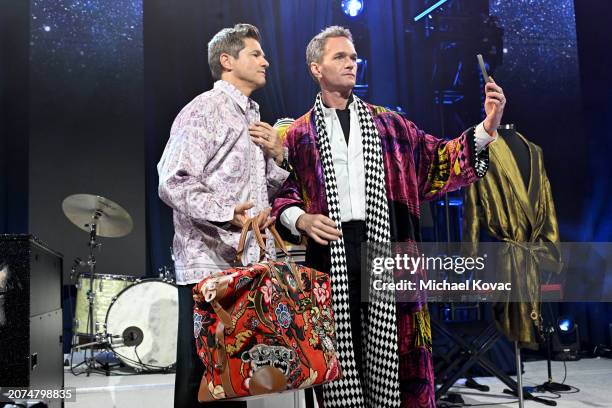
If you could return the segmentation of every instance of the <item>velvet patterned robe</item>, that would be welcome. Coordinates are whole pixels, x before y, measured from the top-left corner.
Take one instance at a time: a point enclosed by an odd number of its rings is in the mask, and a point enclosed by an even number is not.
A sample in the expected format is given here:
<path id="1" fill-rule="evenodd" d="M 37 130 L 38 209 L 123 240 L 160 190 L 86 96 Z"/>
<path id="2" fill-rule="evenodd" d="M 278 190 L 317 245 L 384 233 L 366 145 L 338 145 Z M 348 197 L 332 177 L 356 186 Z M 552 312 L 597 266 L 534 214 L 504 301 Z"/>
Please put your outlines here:
<path id="1" fill-rule="evenodd" d="M 509 250 L 503 257 L 509 261 L 504 262 L 496 273 L 501 282 L 512 282 L 513 299 L 525 299 L 529 302 L 501 302 L 493 305 L 494 317 L 498 327 L 510 341 L 519 341 L 521 347 L 537 348 L 537 331 L 540 319 L 539 301 L 540 297 L 540 270 L 559 272 L 562 266 L 559 245 L 559 234 L 555 209 L 550 185 L 544 166 L 541 147 L 531 143 L 516 131 L 516 137 L 526 144 L 529 152 L 530 180 L 524 180 L 512 152 L 502 136 L 490 148 L 490 160 L 488 172 L 482 179 L 467 188 L 464 204 L 464 229 L 463 240 L 470 243 L 472 253 L 476 254 L 478 241 L 483 239 L 482 234 L 488 235 L 485 240 L 503 241 L 509 244 L 504 250 Z M 527 247 L 538 250 L 527 251 Z"/>
<path id="2" fill-rule="evenodd" d="M 420 240 L 419 219 L 420 201 L 435 198 L 444 193 L 469 184 L 478 179 L 474 167 L 474 128 L 470 129 L 457 138 L 449 141 L 438 139 L 420 130 L 412 123 L 396 113 L 374 105 L 368 105 L 381 140 L 387 197 L 389 208 L 391 238 L 393 242 L 412 242 Z M 285 145 L 288 149 L 288 161 L 294 169 L 274 201 L 272 215 L 279 217 L 284 209 L 296 205 L 308 213 L 328 215 L 323 171 L 316 142 L 317 136 L 312 109 L 292 124 L 286 132 Z M 399 376 L 403 407 L 435 407 L 434 383 L 431 350 L 431 331 L 426 301 L 411 303 L 399 303 L 397 309 L 398 339 L 400 358 L 400 371 Z M 306 263 L 324 271 L 330 271 L 324 265 L 329 265 L 329 253 L 324 260 L 310 258 L 307 250 Z M 488 155 L 486 148 L 480 155 Z"/>

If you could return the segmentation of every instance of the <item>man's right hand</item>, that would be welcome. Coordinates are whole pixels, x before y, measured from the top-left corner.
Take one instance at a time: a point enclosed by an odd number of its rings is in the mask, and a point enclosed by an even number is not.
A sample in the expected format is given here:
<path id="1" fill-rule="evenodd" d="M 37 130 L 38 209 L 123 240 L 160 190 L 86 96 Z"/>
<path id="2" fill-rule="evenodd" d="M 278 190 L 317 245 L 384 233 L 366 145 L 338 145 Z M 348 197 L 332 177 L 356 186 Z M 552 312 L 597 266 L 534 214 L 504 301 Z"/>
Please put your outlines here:
<path id="1" fill-rule="evenodd" d="M 322 245 L 328 245 L 329 241 L 336 241 L 341 237 L 341 233 L 336 226 L 335 222 L 328 217 L 321 214 L 309 214 L 305 213 L 300 215 L 296 222 L 296 228 L 299 230 L 304 232 L 316 242 Z"/>
<path id="2" fill-rule="evenodd" d="M 244 202 L 236 205 L 234 212 L 234 216 L 230 223 L 235 226 L 239 228 L 243 227 L 245 222 L 248 220 L 248 215 L 247 217 L 246 211 L 254 207 L 254 204 L 250 202 Z"/>

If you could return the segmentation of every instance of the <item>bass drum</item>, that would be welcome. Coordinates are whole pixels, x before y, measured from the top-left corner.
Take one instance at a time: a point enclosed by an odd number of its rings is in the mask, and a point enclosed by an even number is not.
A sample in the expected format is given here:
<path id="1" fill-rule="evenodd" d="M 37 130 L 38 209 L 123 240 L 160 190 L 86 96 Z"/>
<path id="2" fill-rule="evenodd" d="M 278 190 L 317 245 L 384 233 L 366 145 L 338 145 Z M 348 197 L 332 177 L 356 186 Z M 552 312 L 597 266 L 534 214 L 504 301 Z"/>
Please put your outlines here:
<path id="1" fill-rule="evenodd" d="M 138 282 L 122 291 L 111 304 L 106 317 L 106 330 L 113 351 L 122 362 L 138 371 L 150 371 L 171 369 L 176 364 L 176 355 L 178 324 L 178 290 L 176 286 L 163 280 L 157 279 L 149 279 Z"/>

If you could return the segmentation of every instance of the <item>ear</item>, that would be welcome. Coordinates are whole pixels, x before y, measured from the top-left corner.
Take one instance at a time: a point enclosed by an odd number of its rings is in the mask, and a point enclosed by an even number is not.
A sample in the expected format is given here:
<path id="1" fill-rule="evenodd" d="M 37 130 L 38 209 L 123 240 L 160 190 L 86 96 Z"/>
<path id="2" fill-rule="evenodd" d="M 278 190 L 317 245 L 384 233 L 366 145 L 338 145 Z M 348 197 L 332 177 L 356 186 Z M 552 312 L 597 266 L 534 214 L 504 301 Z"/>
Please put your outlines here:
<path id="1" fill-rule="evenodd" d="M 309 67 L 310 69 L 311 74 L 318 80 L 320 80 L 322 76 L 319 64 L 315 62 L 311 62 Z"/>
<path id="2" fill-rule="evenodd" d="M 231 71 L 233 67 L 233 59 L 230 55 L 226 53 L 222 53 L 219 58 L 220 58 L 220 63 L 224 70 L 229 71 Z"/>

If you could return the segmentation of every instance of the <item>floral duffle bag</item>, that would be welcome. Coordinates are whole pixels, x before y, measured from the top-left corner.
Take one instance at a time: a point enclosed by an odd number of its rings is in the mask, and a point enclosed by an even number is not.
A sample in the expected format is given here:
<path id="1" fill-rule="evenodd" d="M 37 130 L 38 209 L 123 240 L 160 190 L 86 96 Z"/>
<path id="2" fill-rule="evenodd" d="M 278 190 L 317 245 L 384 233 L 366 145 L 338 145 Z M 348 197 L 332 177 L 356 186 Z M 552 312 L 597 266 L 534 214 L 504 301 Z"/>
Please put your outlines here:
<path id="1" fill-rule="evenodd" d="M 341 373 L 336 354 L 335 326 L 331 302 L 331 288 L 329 276 L 325 273 L 290 262 L 267 261 L 244 267 L 233 268 L 210 275 L 194 287 L 194 330 L 197 352 L 204 366 L 204 372 L 198 395 L 199 402 L 204 402 L 300 389 L 332 381 L 340 377 Z M 256 221 L 249 225 L 255 230 L 260 248 L 265 249 Z M 281 249 L 286 250 L 275 229 L 270 229 Z"/>

